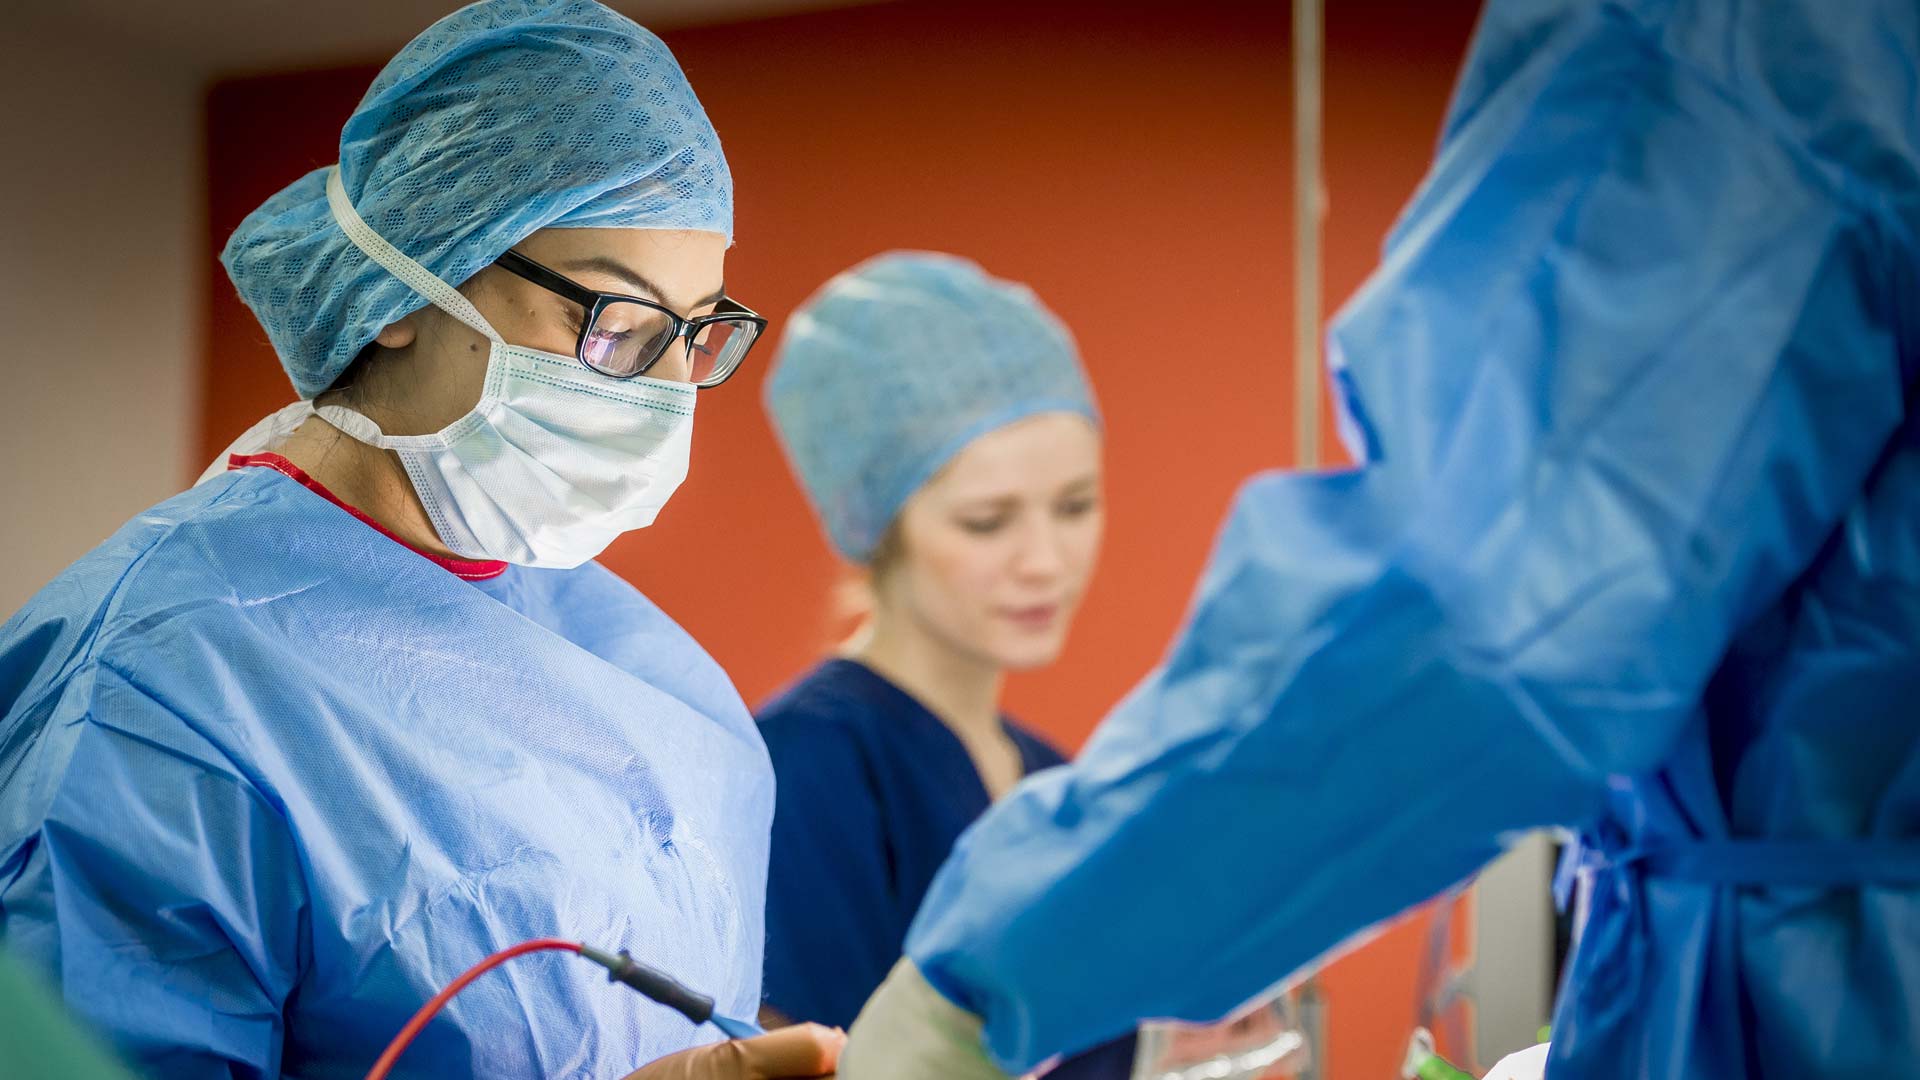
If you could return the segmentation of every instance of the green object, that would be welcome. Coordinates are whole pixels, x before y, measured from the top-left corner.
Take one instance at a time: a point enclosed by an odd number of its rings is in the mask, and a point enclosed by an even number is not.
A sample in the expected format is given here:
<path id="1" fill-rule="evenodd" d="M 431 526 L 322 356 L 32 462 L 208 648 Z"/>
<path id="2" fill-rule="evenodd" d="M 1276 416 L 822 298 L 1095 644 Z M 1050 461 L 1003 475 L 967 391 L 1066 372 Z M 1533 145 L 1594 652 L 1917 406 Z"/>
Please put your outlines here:
<path id="1" fill-rule="evenodd" d="M 1420 1080 L 1478 1080 L 1470 1074 L 1459 1069 L 1436 1054 L 1431 1054 L 1417 1066 L 1416 1073 Z"/>
<path id="2" fill-rule="evenodd" d="M 1536 1034 L 1536 1043 L 1547 1043 L 1551 1041 L 1551 1025 L 1543 1025 L 1538 1030 Z"/>
<path id="3" fill-rule="evenodd" d="M 1432 1033 L 1423 1027 L 1414 1029 L 1400 1074 L 1403 1080 L 1478 1080 L 1473 1075 L 1456 1067 L 1437 1054 Z"/>
<path id="4" fill-rule="evenodd" d="M 130 1075 L 68 1017 L 58 1000 L 17 964 L 0 955 L 0 1060 L 6 1080 L 134 1080 Z"/>

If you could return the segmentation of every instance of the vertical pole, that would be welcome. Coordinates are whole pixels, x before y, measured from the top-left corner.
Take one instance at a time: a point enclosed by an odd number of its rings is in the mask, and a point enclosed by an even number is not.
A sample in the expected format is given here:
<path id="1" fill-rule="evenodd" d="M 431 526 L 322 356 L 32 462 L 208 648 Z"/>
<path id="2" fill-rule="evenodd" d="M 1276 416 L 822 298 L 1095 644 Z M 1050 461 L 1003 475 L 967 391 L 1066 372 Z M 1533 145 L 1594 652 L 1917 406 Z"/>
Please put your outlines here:
<path id="1" fill-rule="evenodd" d="M 1321 462 L 1321 227 L 1324 202 L 1322 166 L 1322 110 L 1323 0 L 1293 0 L 1294 200 L 1295 397 L 1296 469 L 1315 469 Z M 1302 1080 L 1325 1080 L 1332 1075 L 1328 1067 L 1326 1001 L 1315 976 L 1309 974 L 1299 989 L 1300 1019 L 1310 1048 Z"/>
<path id="2" fill-rule="evenodd" d="M 1293 0 L 1294 146 L 1294 243 L 1296 468 L 1310 469 L 1320 465 L 1322 380 L 1321 273 L 1321 228 L 1324 203 L 1322 168 L 1322 72 L 1323 38 L 1322 0 Z"/>

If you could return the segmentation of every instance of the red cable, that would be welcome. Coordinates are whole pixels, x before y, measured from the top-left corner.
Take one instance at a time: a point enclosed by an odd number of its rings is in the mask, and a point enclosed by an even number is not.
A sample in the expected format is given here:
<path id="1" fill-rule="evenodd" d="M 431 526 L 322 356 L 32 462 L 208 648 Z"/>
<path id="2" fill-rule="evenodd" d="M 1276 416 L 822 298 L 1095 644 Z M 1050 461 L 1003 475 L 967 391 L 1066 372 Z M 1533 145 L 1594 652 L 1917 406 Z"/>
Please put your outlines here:
<path id="1" fill-rule="evenodd" d="M 366 1080 L 384 1080 L 401 1054 L 438 1011 L 459 992 L 481 975 L 511 958 L 536 951 L 559 950 L 579 953 L 582 947 L 579 943 L 552 939 L 535 939 L 511 947 L 496 953 L 470 968 L 419 1009 L 395 1037 L 367 1074 Z"/>

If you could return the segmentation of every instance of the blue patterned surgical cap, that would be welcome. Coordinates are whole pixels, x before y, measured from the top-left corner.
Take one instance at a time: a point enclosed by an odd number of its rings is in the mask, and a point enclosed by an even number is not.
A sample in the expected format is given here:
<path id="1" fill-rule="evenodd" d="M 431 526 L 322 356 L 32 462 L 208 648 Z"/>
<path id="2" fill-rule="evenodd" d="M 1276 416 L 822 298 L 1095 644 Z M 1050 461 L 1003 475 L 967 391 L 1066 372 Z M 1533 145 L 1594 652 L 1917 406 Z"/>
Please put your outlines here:
<path id="1" fill-rule="evenodd" d="M 591 0 L 482 0 L 443 18 L 414 39 L 384 67 L 342 130 L 338 162 L 345 193 L 361 217 L 388 241 L 448 283 L 458 285 L 528 235 L 547 227 L 613 227 L 702 230 L 732 236 L 732 182 L 719 140 L 677 63 L 661 40 L 629 19 Z M 424 305 L 426 300 L 351 244 L 329 212 L 324 167 L 291 184 L 247 217 L 228 241 L 221 258 L 241 296 L 261 321 L 301 397 L 311 398 L 328 387 L 380 329 Z"/>
<path id="2" fill-rule="evenodd" d="M 1069 332 L 1027 287 L 991 277 L 973 262 L 948 254 L 893 251 L 836 276 L 798 309 L 788 323 L 766 389 L 766 404 L 783 447 L 835 548 L 854 562 L 865 562 L 906 501 L 968 444 L 986 433 L 1039 413 L 1072 412 L 1099 424 L 1098 411 Z"/>

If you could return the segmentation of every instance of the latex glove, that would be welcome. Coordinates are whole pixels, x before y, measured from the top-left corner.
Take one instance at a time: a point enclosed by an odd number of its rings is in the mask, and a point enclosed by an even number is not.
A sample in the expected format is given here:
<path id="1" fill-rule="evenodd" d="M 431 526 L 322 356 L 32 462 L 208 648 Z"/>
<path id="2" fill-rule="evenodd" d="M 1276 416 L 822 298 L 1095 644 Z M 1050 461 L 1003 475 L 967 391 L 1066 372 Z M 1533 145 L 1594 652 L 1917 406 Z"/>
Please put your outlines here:
<path id="1" fill-rule="evenodd" d="M 902 958 L 866 1004 L 852 1027 L 840 1059 L 840 1080 L 1010 1080 L 988 1059 L 981 1041 L 982 1020 L 953 1004 L 927 983 L 911 960 Z"/>
<path id="2" fill-rule="evenodd" d="M 837 1030 L 811 1023 L 788 1027 L 750 1039 L 729 1041 L 692 1048 L 656 1061 L 630 1074 L 625 1080 L 786 1080 L 790 1078 L 832 1077 L 846 1036 Z"/>

